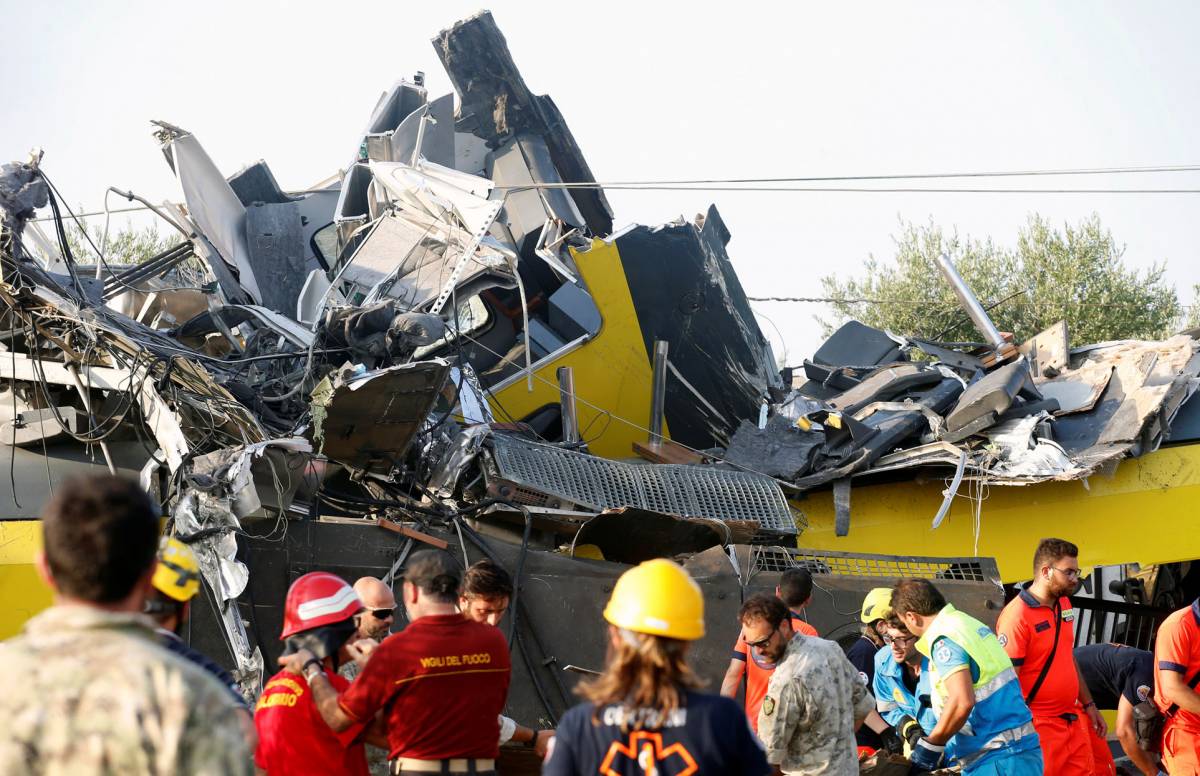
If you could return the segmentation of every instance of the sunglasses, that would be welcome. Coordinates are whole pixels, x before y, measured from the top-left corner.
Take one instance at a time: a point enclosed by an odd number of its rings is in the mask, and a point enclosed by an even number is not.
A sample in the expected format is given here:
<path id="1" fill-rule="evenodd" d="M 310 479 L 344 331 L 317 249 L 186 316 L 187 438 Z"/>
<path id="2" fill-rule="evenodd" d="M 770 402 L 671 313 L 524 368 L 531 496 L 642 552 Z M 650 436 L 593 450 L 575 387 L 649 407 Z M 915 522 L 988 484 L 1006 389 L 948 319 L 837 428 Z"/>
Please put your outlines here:
<path id="1" fill-rule="evenodd" d="M 779 629 L 778 625 L 769 635 L 762 639 L 753 642 L 747 641 L 745 646 L 752 648 L 761 648 L 767 645 L 775 636 Z"/>
<path id="2" fill-rule="evenodd" d="M 394 609 L 388 608 L 390 609 L 381 609 L 371 610 L 372 616 L 378 620 L 382 620 L 394 617 Z"/>
<path id="3" fill-rule="evenodd" d="M 882 637 L 886 645 L 890 645 L 894 643 L 898 643 L 902 646 L 906 646 L 910 644 L 915 643 L 919 638 L 914 636 L 906 637 L 900 637 L 894 638 L 886 635 Z"/>

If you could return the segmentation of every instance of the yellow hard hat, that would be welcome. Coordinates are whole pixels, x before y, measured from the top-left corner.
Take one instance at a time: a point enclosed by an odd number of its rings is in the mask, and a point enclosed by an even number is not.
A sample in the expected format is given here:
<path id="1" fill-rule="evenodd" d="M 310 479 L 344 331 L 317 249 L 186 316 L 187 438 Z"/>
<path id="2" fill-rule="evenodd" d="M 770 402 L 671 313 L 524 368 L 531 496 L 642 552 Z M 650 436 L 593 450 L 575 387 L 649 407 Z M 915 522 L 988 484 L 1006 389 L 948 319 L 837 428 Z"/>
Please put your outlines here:
<path id="1" fill-rule="evenodd" d="M 614 626 L 636 632 L 689 641 L 701 638 L 705 635 L 703 595 L 699 586 L 680 565 L 664 558 L 644 562 L 622 574 L 614 587 L 612 595 L 604 612 L 605 619 Z"/>
<path id="2" fill-rule="evenodd" d="M 868 624 L 876 620 L 885 619 L 890 616 L 892 612 L 890 603 L 893 589 L 885 587 L 871 589 L 864 599 L 860 617 L 862 622 Z"/>
<path id="3" fill-rule="evenodd" d="M 157 590 L 176 601 L 187 602 L 199 591 L 200 583 L 199 567 L 194 554 L 188 546 L 174 537 L 164 537 L 160 544 L 157 567 L 153 577 L 152 584 Z"/>

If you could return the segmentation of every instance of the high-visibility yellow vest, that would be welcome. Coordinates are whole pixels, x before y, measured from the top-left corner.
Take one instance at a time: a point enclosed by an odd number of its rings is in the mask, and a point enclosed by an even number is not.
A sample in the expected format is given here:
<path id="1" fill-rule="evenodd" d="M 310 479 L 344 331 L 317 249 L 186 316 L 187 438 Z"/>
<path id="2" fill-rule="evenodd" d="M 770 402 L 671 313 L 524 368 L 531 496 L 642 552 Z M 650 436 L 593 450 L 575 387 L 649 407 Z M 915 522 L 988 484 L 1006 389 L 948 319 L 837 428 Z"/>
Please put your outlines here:
<path id="1" fill-rule="evenodd" d="M 979 667 L 979 677 L 972 682 L 976 701 L 980 703 L 1008 683 L 1018 681 L 1011 661 L 992 630 L 976 619 L 947 604 L 916 644 L 918 651 L 930 658 L 931 683 L 934 690 L 933 699 L 934 711 L 939 717 L 947 694 L 943 677 L 939 673 L 930 651 L 939 638 L 946 637 L 962 648 Z"/>

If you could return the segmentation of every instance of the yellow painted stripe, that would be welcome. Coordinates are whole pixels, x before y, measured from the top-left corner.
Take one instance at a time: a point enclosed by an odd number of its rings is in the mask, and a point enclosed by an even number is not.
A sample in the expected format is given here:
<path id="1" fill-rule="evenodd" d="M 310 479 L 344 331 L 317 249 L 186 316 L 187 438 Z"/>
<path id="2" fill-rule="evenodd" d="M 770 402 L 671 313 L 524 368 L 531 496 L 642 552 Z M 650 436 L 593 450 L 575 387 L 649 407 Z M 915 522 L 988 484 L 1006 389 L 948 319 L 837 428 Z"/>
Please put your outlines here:
<path id="1" fill-rule="evenodd" d="M 494 393 L 501 407 L 492 407 L 499 417 L 505 411 L 518 420 L 547 405 L 559 403 L 556 371 L 561 365 L 573 368 L 580 430 L 592 453 L 609 458 L 628 458 L 633 456 L 632 443 L 646 440 L 651 401 L 652 369 L 618 250 L 615 244 L 594 239 L 590 250 L 572 253 L 579 273 L 592 295 L 602 318 L 601 330 L 593 339 L 575 350 L 535 368 L 532 392 L 523 378 Z M 670 432 L 664 426 L 664 437 Z"/>
<path id="2" fill-rule="evenodd" d="M 423 674 L 396 680 L 393 684 L 398 685 L 426 678 L 436 678 L 460 675 L 471 674 L 507 672 L 511 670 L 508 666 L 503 668 L 474 669 L 446 672 Z"/>
<path id="3" fill-rule="evenodd" d="M 1024 486 L 990 485 L 982 502 L 977 555 L 996 557 L 1003 582 L 1014 582 L 1030 578 L 1033 552 L 1040 538 L 1055 536 L 1079 544 L 1081 567 L 1126 563 L 1155 564 L 1200 558 L 1200 444 L 1175 446 L 1120 463 L 1113 475 L 1095 474 L 1086 481 L 1050 482 Z M 800 538 L 801 547 L 848 552 L 942 556 L 974 556 L 976 540 L 969 483 L 963 482 L 943 524 L 937 530 L 930 527 L 949 481 L 947 477 L 873 485 L 854 485 L 851 496 L 851 517 L 848 537 L 836 537 L 831 492 L 812 493 L 793 502 L 806 516 L 810 525 Z"/>

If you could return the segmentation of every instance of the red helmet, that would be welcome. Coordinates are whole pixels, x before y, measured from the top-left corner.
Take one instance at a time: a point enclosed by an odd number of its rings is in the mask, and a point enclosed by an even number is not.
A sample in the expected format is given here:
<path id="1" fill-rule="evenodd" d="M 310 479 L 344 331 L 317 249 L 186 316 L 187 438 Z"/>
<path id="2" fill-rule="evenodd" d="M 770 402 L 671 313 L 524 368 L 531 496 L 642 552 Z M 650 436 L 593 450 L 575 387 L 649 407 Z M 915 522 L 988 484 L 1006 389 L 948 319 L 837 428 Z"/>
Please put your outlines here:
<path id="1" fill-rule="evenodd" d="M 328 572 L 310 572 L 300 577 L 290 586 L 286 599 L 281 640 L 300 632 L 346 620 L 364 608 L 352 586 L 336 575 Z"/>

